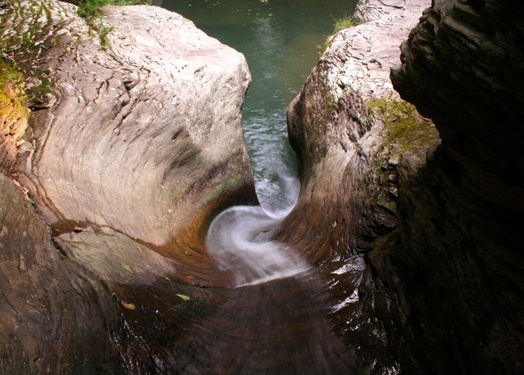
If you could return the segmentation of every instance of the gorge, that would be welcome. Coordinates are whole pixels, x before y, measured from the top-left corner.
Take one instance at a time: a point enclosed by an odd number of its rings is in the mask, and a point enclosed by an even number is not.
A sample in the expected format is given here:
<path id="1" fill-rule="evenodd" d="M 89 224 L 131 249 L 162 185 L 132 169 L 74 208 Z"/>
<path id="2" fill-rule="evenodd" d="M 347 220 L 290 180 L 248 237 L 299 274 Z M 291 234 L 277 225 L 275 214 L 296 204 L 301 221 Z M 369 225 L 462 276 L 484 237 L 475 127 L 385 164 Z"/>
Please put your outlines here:
<path id="1" fill-rule="evenodd" d="M 151 6 L 106 7 L 103 20 L 108 28 L 104 38 L 76 14 L 76 6 L 55 0 L 14 0 L 1 5 L 0 43 L 2 56 L 1 108 L 0 179 L 0 374 L 118 374 L 225 373 L 516 374 L 523 373 L 522 265 L 520 230 L 523 222 L 522 135 L 524 9 L 511 0 L 361 0 L 354 15 L 364 23 L 331 36 L 321 50 L 319 60 L 288 110 L 289 141 L 297 153 L 301 189 L 297 204 L 287 215 L 267 214 L 260 208 L 240 118 L 250 75 L 244 56 L 198 30 L 193 23 L 175 13 Z M 252 266 L 237 254 L 242 247 L 260 254 Z"/>

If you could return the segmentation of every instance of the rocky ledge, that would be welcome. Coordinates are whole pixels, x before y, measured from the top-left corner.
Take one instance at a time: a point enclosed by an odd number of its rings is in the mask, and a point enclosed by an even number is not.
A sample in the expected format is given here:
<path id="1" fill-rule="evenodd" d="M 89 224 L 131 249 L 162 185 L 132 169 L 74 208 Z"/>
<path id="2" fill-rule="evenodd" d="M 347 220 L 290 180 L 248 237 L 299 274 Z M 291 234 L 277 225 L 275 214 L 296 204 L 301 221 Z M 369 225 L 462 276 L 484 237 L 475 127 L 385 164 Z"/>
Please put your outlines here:
<path id="1" fill-rule="evenodd" d="M 414 103 L 423 114 L 433 119 L 442 139 L 442 144 L 430 154 L 425 165 L 414 175 L 401 178 L 398 208 L 401 244 L 392 258 L 405 287 L 404 291 L 409 306 L 408 323 L 413 329 L 405 335 L 407 343 L 417 343 L 416 350 L 404 348 L 403 355 L 416 357 L 420 364 L 428 364 L 433 373 L 482 374 L 521 374 L 524 370 L 524 296 L 522 231 L 524 220 L 523 146 L 524 62 L 524 13 L 521 6 L 512 1 L 439 0 L 427 11 L 402 48 L 402 66 L 391 73 L 394 85 L 404 98 Z"/>
<path id="2" fill-rule="evenodd" d="M 403 152 L 417 148 L 427 149 L 429 145 L 438 143 L 437 134 L 432 123 L 419 116 L 416 110 L 401 100 L 393 89 L 389 77 L 390 69 L 399 63 L 400 55 L 399 46 L 415 25 L 427 2 L 423 1 L 368 1 L 360 3 L 355 13 L 362 24 L 342 31 L 328 39 L 318 63 L 300 93 L 290 105 L 288 113 L 288 126 L 291 143 L 299 157 L 302 191 L 296 208 L 285 221 L 286 241 L 300 243 L 306 228 L 314 225 L 318 230 L 318 236 L 306 236 L 316 240 L 311 246 L 306 246 L 310 259 L 317 263 L 331 258 L 365 252 L 371 239 L 388 232 L 396 227 L 395 201 L 397 193 L 397 169 L 399 157 Z M 324 231 L 329 225 L 336 229 Z M 305 217 L 307 222 L 296 218 Z"/>
<path id="3" fill-rule="evenodd" d="M 16 65 L 24 74 L 31 116 L 27 127 L 27 116 L 10 111 L 2 118 L 1 170 L 9 176 L 1 178 L 0 231 L 0 277 L 2 320 L 0 327 L 0 373 L 102 373 L 170 371 L 170 336 L 186 317 L 197 294 L 206 302 L 207 292 L 192 285 L 215 285 L 228 282 L 208 276 L 214 267 L 203 247 L 203 235 L 214 213 L 231 204 L 257 202 L 241 126 L 241 107 L 251 78 L 243 55 L 200 32 L 188 19 L 154 6 L 106 7 L 103 20 L 95 30 L 76 14 L 76 6 L 55 0 L 2 2 L 0 34 L 3 60 Z M 161 353 L 153 353 L 151 347 L 162 347 Z"/>

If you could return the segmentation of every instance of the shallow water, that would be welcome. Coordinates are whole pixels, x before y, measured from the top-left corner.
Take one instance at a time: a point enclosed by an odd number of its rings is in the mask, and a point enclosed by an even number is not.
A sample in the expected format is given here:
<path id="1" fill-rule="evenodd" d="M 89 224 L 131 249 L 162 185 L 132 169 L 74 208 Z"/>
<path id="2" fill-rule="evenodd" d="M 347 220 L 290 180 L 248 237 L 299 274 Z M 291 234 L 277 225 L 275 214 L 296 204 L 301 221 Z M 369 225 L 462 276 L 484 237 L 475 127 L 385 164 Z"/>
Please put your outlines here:
<path id="1" fill-rule="evenodd" d="M 213 222 L 207 234 L 207 248 L 209 252 L 218 262 L 223 269 L 231 272 L 234 278 L 234 287 L 260 284 L 274 280 L 294 276 L 308 271 L 309 267 L 305 261 L 292 249 L 281 243 L 265 238 L 264 234 L 270 231 L 272 227 L 278 223 L 279 219 L 268 216 L 261 207 L 237 206 L 222 212 Z"/>

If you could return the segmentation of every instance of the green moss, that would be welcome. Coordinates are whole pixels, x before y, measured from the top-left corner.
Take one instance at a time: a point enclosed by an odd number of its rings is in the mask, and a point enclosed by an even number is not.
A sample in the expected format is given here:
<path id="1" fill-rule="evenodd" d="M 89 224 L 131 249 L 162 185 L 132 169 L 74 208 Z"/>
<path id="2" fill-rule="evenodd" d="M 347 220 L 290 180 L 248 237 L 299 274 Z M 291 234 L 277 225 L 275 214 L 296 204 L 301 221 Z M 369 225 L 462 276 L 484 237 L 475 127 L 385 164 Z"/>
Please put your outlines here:
<path id="1" fill-rule="evenodd" d="M 436 144 L 439 140 L 438 134 L 432 122 L 422 117 L 413 105 L 407 102 L 400 100 L 394 100 L 387 98 L 377 98 L 372 100 L 368 103 L 368 107 L 373 114 L 380 117 L 383 121 L 385 125 L 385 143 L 390 145 L 394 143 L 400 145 L 400 152 L 412 151 L 417 147 Z"/>
<path id="2" fill-rule="evenodd" d="M 28 118 L 30 113 L 27 107 L 27 97 L 24 88 L 24 81 L 23 76 L 19 71 L 14 64 L 0 57 L 0 125 L 5 129 L 9 124 L 24 118 Z"/>

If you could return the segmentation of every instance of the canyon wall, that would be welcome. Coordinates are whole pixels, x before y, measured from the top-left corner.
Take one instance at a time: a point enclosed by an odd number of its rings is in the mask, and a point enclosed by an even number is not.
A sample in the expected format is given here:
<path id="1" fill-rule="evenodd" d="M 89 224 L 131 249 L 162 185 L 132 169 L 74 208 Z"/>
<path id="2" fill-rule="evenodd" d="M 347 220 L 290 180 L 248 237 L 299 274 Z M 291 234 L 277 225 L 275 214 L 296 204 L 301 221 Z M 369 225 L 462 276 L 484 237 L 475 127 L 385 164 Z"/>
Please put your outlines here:
<path id="1" fill-rule="evenodd" d="M 104 18 L 88 23 L 77 15 L 75 5 L 52 0 L 30 1 L 2 3 L 0 33 L 3 61 L 23 72 L 30 117 L 9 110 L 2 118 L 1 179 L 0 265 L 2 320 L 0 332 L 1 373 L 146 373 L 173 369 L 172 337 L 187 316 L 189 300 L 205 301 L 209 293 L 197 286 L 228 283 L 210 276 L 215 267 L 204 249 L 204 235 L 213 215 L 233 203 L 256 204 L 254 186 L 241 126 L 241 107 L 251 79 L 244 56 L 198 30 L 191 21 L 161 8 L 142 6 L 104 8 Z"/>
<path id="2" fill-rule="evenodd" d="M 374 274 L 366 260 L 375 240 L 394 232 L 398 225 L 396 208 L 399 184 L 398 162 L 406 154 L 415 166 L 422 162 L 427 151 L 439 143 L 438 135 L 432 122 L 419 115 L 414 107 L 400 99 L 389 78 L 390 69 L 400 63 L 399 45 L 406 39 L 422 13 L 430 4 L 426 1 L 369 1 L 358 4 L 355 21 L 362 24 L 341 31 L 328 39 L 317 64 L 288 110 L 288 125 L 290 141 L 297 153 L 300 166 L 301 190 L 297 205 L 284 221 L 276 237 L 304 254 L 310 262 L 317 265 L 331 292 L 331 318 L 346 345 L 354 350 L 363 367 L 376 374 L 397 373 L 401 366 L 389 349 L 386 326 L 391 325 L 389 307 L 399 312 L 398 301 L 374 281 Z"/>
<path id="3" fill-rule="evenodd" d="M 414 328 L 409 341 L 418 343 L 417 356 L 430 365 L 434 373 L 518 374 L 524 372 L 524 312 L 523 247 L 522 232 L 524 220 L 524 185 L 521 175 L 524 165 L 522 150 L 524 131 L 522 126 L 524 95 L 524 9 L 513 1 L 462 1 L 440 0 L 427 11 L 402 47 L 402 66 L 392 72 L 392 81 L 402 97 L 414 103 L 422 114 L 433 119 L 442 139 L 442 144 L 428 157 L 427 162 L 415 175 L 401 178 L 398 209 L 400 221 L 400 246 L 392 258 L 405 287 L 405 296 L 410 307 L 409 322 Z"/>
<path id="4" fill-rule="evenodd" d="M 278 237 L 298 248 L 322 271 L 332 292 L 332 320 L 348 346 L 353 348 L 372 373 L 442 374 L 517 374 L 523 371 L 522 297 L 523 293 L 521 241 L 523 189 L 521 172 L 523 39 L 522 7 L 511 1 L 361 1 L 356 13 L 365 23 L 341 32 L 329 39 L 317 64 L 298 97 L 290 105 L 288 123 L 291 142 L 299 157 L 302 189 L 297 206 L 285 220 Z M 415 104 L 418 110 L 400 99 L 392 87 L 392 82 L 403 98 Z M 402 67 L 398 48 L 419 21 L 402 46 Z M 374 361 L 365 354 L 374 350 Z"/>

